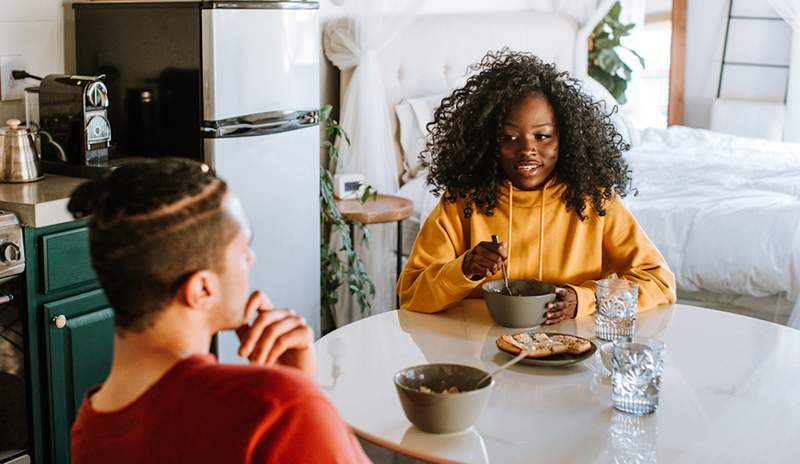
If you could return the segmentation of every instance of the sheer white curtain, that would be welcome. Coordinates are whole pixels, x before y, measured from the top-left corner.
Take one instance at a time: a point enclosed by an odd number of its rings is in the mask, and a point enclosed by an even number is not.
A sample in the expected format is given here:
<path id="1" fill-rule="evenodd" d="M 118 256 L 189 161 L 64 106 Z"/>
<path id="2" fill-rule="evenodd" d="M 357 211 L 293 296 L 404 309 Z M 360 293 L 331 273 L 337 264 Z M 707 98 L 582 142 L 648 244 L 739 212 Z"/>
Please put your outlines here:
<path id="1" fill-rule="evenodd" d="M 354 69 L 347 90 L 340 105 L 340 123 L 350 137 L 351 144 L 339 143 L 340 160 L 336 170 L 340 173 L 362 173 L 365 177 L 365 183 L 375 188 L 379 193 L 392 194 L 398 190 L 398 175 L 388 106 L 379 66 L 379 54 L 383 47 L 395 38 L 414 18 L 422 6 L 422 0 L 347 0 L 341 2 L 344 9 L 345 23 L 325 31 L 324 49 L 327 57 L 341 70 Z M 394 223 L 369 226 L 370 236 L 368 249 L 359 245 L 358 252 L 364 262 L 366 270 L 376 287 L 376 293 L 372 303 L 372 314 L 395 308 L 394 285 L 396 280 L 394 249 L 396 229 Z M 338 327 L 363 317 L 354 300 L 350 296 L 345 282 L 340 293 L 340 302 L 332 316 Z M 330 245 L 339 249 L 340 243 L 335 236 Z M 361 243 L 360 233 L 355 242 Z"/>
<path id="2" fill-rule="evenodd" d="M 786 108 L 784 128 L 784 141 L 800 142 L 800 0 L 769 0 L 771 5 L 792 28 L 792 38 L 789 75 L 789 83 L 787 92 Z M 800 315 L 795 311 L 793 317 L 798 319 L 796 324 L 800 324 Z"/>

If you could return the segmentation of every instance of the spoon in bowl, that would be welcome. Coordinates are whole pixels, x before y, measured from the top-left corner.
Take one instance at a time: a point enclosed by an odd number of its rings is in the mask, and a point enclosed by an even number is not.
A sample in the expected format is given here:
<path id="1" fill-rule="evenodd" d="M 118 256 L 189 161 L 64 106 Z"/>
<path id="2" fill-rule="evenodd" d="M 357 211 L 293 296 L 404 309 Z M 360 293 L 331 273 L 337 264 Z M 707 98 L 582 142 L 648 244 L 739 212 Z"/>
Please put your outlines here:
<path id="1" fill-rule="evenodd" d="M 506 271 L 505 260 L 501 264 L 501 269 L 504 283 L 505 291 L 506 295 L 512 295 L 512 293 L 509 286 L 508 279 Z M 492 240 L 494 244 L 499 244 L 499 241 L 497 235 L 492 235 Z"/>
<path id="2" fill-rule="evenodd" d="M 496 374 L 511 366 L 515 364 L 524 358 L 529 354 L 531 350 L 531 346 L 526 346 L 526 348 L 520 352 L 517 356 L 499 367 L 483 377 L 476 383 L 475 388 L 476 390 L 487 380 L 491 378 Z"/>

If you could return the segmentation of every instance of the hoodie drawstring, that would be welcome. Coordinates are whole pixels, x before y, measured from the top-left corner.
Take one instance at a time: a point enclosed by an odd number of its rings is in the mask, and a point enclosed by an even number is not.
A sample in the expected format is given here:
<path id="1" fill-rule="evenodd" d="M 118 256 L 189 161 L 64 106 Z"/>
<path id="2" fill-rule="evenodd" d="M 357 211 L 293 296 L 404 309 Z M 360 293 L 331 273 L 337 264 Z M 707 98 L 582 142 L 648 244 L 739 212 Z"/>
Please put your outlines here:
<path id="1" fill-rule="evenodd" d="M 508 240 L 507 259 L 506 268 L 507 276 L 511 279 L 511 247 L 513 216 L 513 185 L 509 179 L 509 193 L 508 230 L 507 234 Z"/>
<path id="2" fill-rule="evenodd" d="M 544 223 L 544 200 L 546 192 L 546 182 L 543 186 L 540 203 L 540 227 L 538 255 L 538 280 L 542 281 L 543 273 Z M 507 274 L 511 279 L 511 251 L 512 235 L 513 213 L 513 186 L 510 180 L 509 182 L 509 200 L 507 241 L 508 239 L 507 260 L 506 266 Z"/>
<path id="3" fill-rule="evenodd" d="M 544 217 L 544 201 L 546 190 L 546 182 L 543 186 L 540 205 L 540 230 L 539 241 L 538 264 L 538 280 L 541 281 L 542 280 L 543 258 L 544 229 L 543 221 Z"/>

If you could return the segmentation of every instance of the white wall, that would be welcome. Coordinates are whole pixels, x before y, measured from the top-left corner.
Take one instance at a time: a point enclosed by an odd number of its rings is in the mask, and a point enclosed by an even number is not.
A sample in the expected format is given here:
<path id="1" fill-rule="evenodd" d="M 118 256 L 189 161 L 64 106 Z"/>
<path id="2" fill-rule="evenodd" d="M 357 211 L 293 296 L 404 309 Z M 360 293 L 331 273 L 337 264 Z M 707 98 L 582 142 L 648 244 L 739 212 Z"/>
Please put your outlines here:
<path id="1" fill-rule="evenodd" d="M 74 37 L 74 17 L 71 11 L 71 2 L 62 0 L 3 0 L 0 10 L 0 55 L 24 55 L 26 62 L 26 70 L 32 74 L 37 75 L 60 73 L 74 69 L 74 60 L 65 64 L 65 56 L 74 56 L 72 39 L 65 41 L 65 36 Z M 0 124 L 10 118 L 24 119 L 24 103 L 20 101 L 0 102 Z M 65 43 L 69 43 L 69 50 L 65 50 Z M 30 80 L 31 87 L 37 82 Z"/>
<path id="2" fill-rule="evenodd" d="M 520 11 L 535 8 L 544 10 L 552 7 L 551 0 L 494 0 L 490 1 L 482 0 L 425 0 L 420 14 L 455 13 L 468 13 L 498 11 Z M 338 114 L 339 98 L 339 80 L 338 71 L 322 54 L 321 58 L 322 70 L 320 95 L 323 104 L 333 104 L 336 114 Z M 320 6 L 320 21 L 323 28 L 327 23 L 343 16 L 344 8 L 340 6 L 348 0 L 319 0 Z M 581 12 L 584 4 L 592 3 L 595 0 L 567 0 L 576 4 L 570 9 Z"/>
<path id="3" fill-rule="evenodd" d="M 712 104 L 716 97 L 719 80 L 729 0 L 689 0 L 687 10 L 685 95 L 684 124 L 692 127 L 707 128 Z M 747 22 L 740 20 L 732 22 L 728 48 L 728 60 L 752 61 L 759 60 L 786 65 L 789 60 L 790 29 L 784 22 L 762 21 Z M 783 101 L 786 83 L 786 71 L 766 68 L 748 68 L 727 66 L 722 97 L 775 101 Z M 766 0 L 734 0 L 734 15 L 751 16 L 777 16 Z"/>
<path id="4" fill-rule="evenodd" d="M 38 75 L 74 71 L 74 18 L 69 1 L 59 0 L 4 0 L 0 15 L 0 54 L 25 54 L 28 71 Z M 720 68 L 728 0 L 688 0 L 687 27 L 685 93 L 685 125 L 707 128 L 711 104 L 715 98 Z M 501 2 L 487 2 L 483 0 L 426 0 L 425 12 L 514 11 L 531 7 L 533 0 L 505 0 Z M 322 69 L 322 102 L 338 105 L 338 73 L 325 59 Z M 738 14 L 772 14 L 766 0 L 734 0 Z M 781 77 L 768 78 L 753 76 L 742 76 L 736 90 L 775 88 L 781 87 L 773 82 Z M 24 117 L 24 108 L 21 101 L 0 103 L 0 122 L 12 117 Z M 342 8 L 335 5 L 332 0 L 320 0 L 320 15 L 323 24 L 342 15 Z M 785 53 L 788 61 L 788 42 L 784 48 L 772 53 Z M 784 34 L 789 28 L 782 24 L 775 24 L 774 30 L 784 28 Z M 783 44 L 775 43 L 779 49 Z"/>

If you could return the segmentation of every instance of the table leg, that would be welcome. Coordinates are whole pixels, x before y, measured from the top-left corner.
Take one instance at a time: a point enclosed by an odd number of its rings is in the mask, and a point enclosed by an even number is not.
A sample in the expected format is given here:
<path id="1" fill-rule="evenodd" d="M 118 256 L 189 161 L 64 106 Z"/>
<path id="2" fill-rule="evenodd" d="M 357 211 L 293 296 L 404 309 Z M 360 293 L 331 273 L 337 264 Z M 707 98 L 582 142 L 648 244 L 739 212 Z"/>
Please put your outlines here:
<path id="1" fill-rule="evenodd" d="M 353 222 L 349 222 L 349 232 L 353 249 L 354 250 L 356 249 L 355 238 L 355 227 Z"/>
<path id="2" fill-rule="evenodd" d="M 400 275 L 402 271 L 402 220 L 397 221 L 397 238 L 396 255 L 397 259 L 396 264 L 396 273 L 397 279 L 395 283 L 396 301 L 396 306 L 398 310 L 400 306 L 399 303 L 399 295 L 397 292 L 397 283 L 399 280 Z"/>

